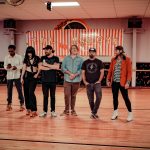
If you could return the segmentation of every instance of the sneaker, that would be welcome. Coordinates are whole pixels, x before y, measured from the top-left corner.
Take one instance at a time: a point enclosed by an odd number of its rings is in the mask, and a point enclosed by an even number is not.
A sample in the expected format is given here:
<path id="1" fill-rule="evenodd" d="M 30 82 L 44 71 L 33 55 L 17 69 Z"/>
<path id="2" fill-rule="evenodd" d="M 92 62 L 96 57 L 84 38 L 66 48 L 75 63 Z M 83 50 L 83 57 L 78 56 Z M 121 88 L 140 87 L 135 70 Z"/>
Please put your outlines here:
<path id="1" fill-rule="evenodd" d="M 71 115 L 76 116 L 78 116 L 75 110 L 73 110 L 72 112 L 71 110 Z"/>
<path id="2" fill-rule="evenodd" d="M 128 121 L 129 122 L 133 120 L 133 116 L 132 112 L 128 112 L 127 122 Z"/>
<path id="3" fill-rule="evenodd" d="M 37 112 L 36 111 L 32 111 L 30 114 L 30 117 L 34 117 L 38 116 Z"/>
<path id="4" fill-rule="evenodd" d="M 56 115 L 55 111 L 52 111 L 51 113 L 51 117 L 57 117 L 57 113 Z"/>
<path id="5" fill-rule="evenodd" d="M 98 119 L 100 117 L 96 114 L 91 113 L 91 114 L 90 118 L 94 119 Z"/>
<path id="6" fill-rule="evenodd" d="M 113 114 L 112 115 L 111 120 L 113 120 L 117 119 L 118 115 L 118 110 L 114 110 Z"/>
<path id="7" fill-rule="evenodd" d="M 6 108 L 6 111 L 11 111 L 12 109 L 12 108 L 11 104 L 8 104 Z"/>
<path id="8" fill-rule="evenodd" d="M 60 114 L 60 116 L 62 116 L 69 115 L 69 110 L 65 111 L 67 110 L 64 110 L 63 113 Z"/>
<path id="9" fill-rule="evenodd" d="M 43 112 L 38 116 L 41 117 L 46 117 L 47 113 L 48 112 Z"/>
<path id="10" fill-rule="evenodd" d="M 20 110 L 18 111 L 24 111 L 25 109 L 24 105 L 22 105 L 24 104 L 20 105 Z"/>

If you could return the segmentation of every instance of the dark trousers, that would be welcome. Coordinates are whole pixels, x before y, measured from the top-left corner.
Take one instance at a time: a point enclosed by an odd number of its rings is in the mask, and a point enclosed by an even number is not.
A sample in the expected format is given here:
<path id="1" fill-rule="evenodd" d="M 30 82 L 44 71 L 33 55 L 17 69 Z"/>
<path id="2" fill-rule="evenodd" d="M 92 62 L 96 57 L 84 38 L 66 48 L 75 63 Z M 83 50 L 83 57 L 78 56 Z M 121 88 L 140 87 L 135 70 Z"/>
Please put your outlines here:
<path id="1" fill-rule="evenodd" d="M 95 114 L 96 114 L 99 108 L 102 96 L 101 84 L 99 83 L 95 84 L 88 84 L 86 88 L 87 92 L 87 94 L 91 110 L 92 113 Z M 96 96 L 96 99 L 94 103 L 94 100 L 94 92 Z"/>
<path id="2" fill-rule="evenodd" d="M 25 101 L 26 109 L 28 109 L 32 111 L 37 111 L 37 103 L 35 93 L 34 93 L 36 88 L 37 82 L 37 78 L 36 80 L 33 76 L 31 77 L 26 77 L 24 80 L 24 93 Z"/>
<path id="3" fill-rule="evenodd" d="M 128 96 L 128 90 L 121 86 L 120 83 L 114 82 L 112 84 L 112 88 L 113 100 L 114 110 L 118 109 L 118 99 L 119 89 L 120 89 L 122 96 L 125 102 L 127 108 L 130 113 L 132 111 L 131 107 L 131 103 Z"/>
<path id="4" fill-rule="evenodd" d="M 44 98 L 43 107 L 43 111 L 46 112 L 48 111 L 48 105 L 49 91 L 50 93 L 50 98 L 51 102 L 50 100 L 51 105 L 50 103 L 51 110 L 52 111 L 50 112 L 55 111 L 55 99 L 56 85 L 55 83 L 42 83 L 42 89 Z"/>
<path id="5" fill-rule="evenodd" d="M 80 83 L 79 82 L 75 83 L 71 82 L 64 82 L 64 91 L 65 105 L 65 111 L 69 111 L 70 104 L 71 106 L 71 110 L 74 111 L 75 109 L 75 105 L 77 92 L 80 86 Z"/>
<path id="6" fill-rule="evenodd" d="M 8 95 L 7 100 L 9 105 L 10 104 L 12 103 L 12 96 L 13 84 L 14 82 L 18 93 L 18 98 L 20 101 L 20 105 L 23 105 L 24 103 L 24 99 L 22 91 L 22 86 L 20 80 L 21 79 L 9 79 L 11 80 L 7 80 L 7 97 Z"/>

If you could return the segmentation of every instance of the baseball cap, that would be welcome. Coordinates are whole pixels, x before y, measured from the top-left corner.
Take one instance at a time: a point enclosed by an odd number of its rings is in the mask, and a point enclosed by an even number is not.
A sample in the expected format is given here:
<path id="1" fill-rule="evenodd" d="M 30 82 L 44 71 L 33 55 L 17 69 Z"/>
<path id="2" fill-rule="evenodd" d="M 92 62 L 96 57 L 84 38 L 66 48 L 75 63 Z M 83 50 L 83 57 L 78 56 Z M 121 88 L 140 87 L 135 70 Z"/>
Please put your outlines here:
<path id="1" fill-rule="evenodd" d="M 47 46 L 42 49 L 44 50 L 48 50 L 48 49 L 52 50 L 52 46 L 48 45 L 45 45 Z"/>
<path id="2" fill-rule="evenodd" d="M 94 48 L 89 48 L 89 52 L 90 51 L 96 52 L 96 49 Z"/>

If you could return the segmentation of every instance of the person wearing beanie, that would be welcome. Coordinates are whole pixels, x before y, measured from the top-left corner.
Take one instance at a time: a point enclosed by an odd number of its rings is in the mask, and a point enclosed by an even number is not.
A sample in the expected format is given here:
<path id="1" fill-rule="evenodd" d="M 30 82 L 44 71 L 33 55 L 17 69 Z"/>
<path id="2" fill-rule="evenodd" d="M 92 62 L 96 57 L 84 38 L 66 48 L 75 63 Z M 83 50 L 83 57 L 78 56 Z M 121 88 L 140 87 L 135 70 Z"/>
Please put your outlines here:
<path id="1" fill-rule="evenodd" d="M 118 97 L 119 91 L 120 89 L 123 98 L 125 102 L 126 106 L 128 110 L 127 122 L 128 121 L 132 121 L 133 119 L 132 109 L 130 100 L 128 94 L 128 89 L 131 81 L 132 71 L 132 67 L 130 58 L 126 56 L 124 50 L 122 46 L 119 46 L 115 47 L 115 57 L 113 57 L 111 61 L 109 71 L 108 69 L 107 81 L 107 85 L 112 87 L 113 101 L 114 110 L 111 119 L 113 120 L 117 119 L 118 115 Z"/>

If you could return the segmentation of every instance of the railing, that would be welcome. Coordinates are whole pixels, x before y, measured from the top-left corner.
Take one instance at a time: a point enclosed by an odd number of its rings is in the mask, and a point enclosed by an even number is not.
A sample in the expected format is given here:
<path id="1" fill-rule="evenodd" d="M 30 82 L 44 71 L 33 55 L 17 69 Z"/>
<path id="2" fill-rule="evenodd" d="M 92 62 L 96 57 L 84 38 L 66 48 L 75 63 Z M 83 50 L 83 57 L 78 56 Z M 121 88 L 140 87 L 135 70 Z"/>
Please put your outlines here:
<path id="1" fill-rule="evenodd" d="M 135 70 L 136 72 L 136 86 L 139 87 L 150 87 L 150 63 L 137 63 L 137 70 Z M 5 84 L 6 82 L 6 75 L 7 73 L 5 69 L 1 67 L 3 67 L 3 62 L 0 62 L 0 84 Z M 106 86 L 106 79 L 108 71 L 108 70 L 110 63 L 106 63 L 108 62 L 104 63 L 105 68 L 104 77 L 102 81 L 102 86 Z M 62 72 L 60 71 L 57 72 L 58 85 L 63 85 L 64 76 Z M 38 83 L 41 83 L 41 79 L 39 77 Z"/>

